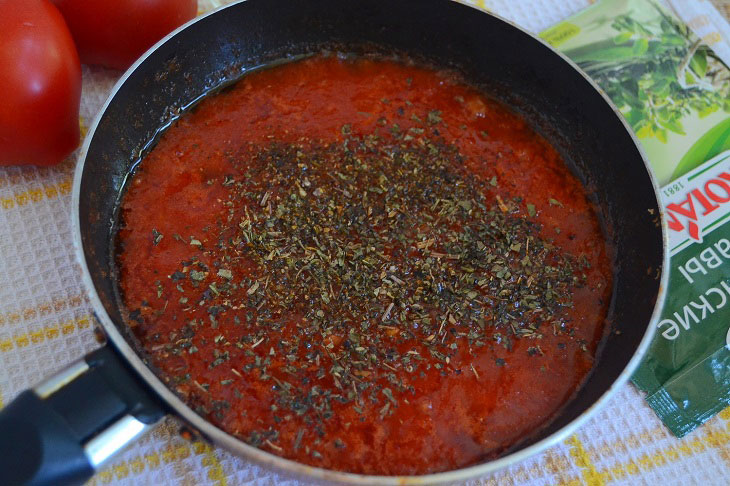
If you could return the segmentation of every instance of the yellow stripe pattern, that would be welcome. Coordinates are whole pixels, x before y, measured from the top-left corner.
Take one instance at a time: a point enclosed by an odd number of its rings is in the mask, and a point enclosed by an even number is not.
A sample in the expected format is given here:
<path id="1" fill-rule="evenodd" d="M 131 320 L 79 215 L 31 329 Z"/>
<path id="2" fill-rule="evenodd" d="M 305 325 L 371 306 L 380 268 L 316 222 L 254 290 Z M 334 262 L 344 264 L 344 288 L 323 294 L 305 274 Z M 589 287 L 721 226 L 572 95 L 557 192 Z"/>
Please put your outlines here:
<path id="1" fill-rule="evenodd" d="M 202 465 L 207 469 L 207 477 L 219 486 L 227 486 L 227 479 L 221 463 L 212 447 L 205 443 L 201 442 L 197 442 L 193 444 L 197 454 L 203 453 Z"/>
<path id="2" fill-rule="evenodd" d="M 662 427 L 639 434 L 632 434 L 610 443 L 606 442 L 595 447 L 586 447 L 576 435 L 565 441 L 569 447 L 572 460 L 581 470 L 581 477 L 558 481 L 561 486 L 597 486 L 638 476 L 664 466 L 713 450 L 718 450 L 724 461 L 730 466 L 730 407 L 719 413 L 719 419 L 723 420 L 719 428 L 717 424 L 720 420 L 712 421 L 704 426 L 692 439 L 676 440 Z M 624 454 L 633 449 L 656 443 L 663 439 L 671 441 L 670 445 L 656 448 L 652 451 L 644 453 L 634 460 L 618 461 L 607 467 L 598 469 L 593 461 L 619 454 Z M 562 464 L 558 469 L 564 470 L 566 465 Z M 549 471 L 559 474 L 558 470 Z"/>
<path id="3" fill-rule="evenodd" d="M 21 207 L 47 199 L 53 199 L 61 195 L 66 195 L 70 194 L 72 186 L 72 178 L 68 177 L 58 183 L 52 184 L 45 184 L 41 187 L 30 189 L 14 194 L 13 197 L 0 197 L 0 209 L 9 210 L 17 207 Z"/>
<path id="4" fill-rule="evenodd" d="M 90 328 L 92 317 L 87 315 L 80 318 L 62 322 L 56 325 L 48 326 L 42 329 L 27 332 L 15 335 L 11 338 L 0 339 L 0 353 L 4 353 L 9 352 L 15 349 L 21 349 L 33 344 L 39 344 L 45 341 L 55 339 L 62 336 L 67 336 L 79 331 Z"/>
<path id="5" fill-rule="evenodd" d="M 730 462 L 730 451 L 726 450 L 730 440 L 730 424 L 725 423 L 725 430 L 718 430 L 712 427 L 706 427 L 703 434 L 693 439 L 652 452 L 643 454 L 636 459 L 617 463 L 609 467 L 598 469 L 594 461 L 602 447 L 596 448 L 587 447 L 575 434 L 566 441 L 569 448 L 569 460 L 550 451 L 545 454 L 541 464 L 530 467 L 521 466 L 509 473 L 500 473 L 484 480 L 484 486 L 496 486 L 504 484 L 521 484 L 537 477 L 544 477 L 546 473 L 554 475 L 555 484 L 561 486 L 603 486 L 617 480 L 625 480 L 653 470 L 669 463 L 714 449 L 720 449 L 724 459 Z M 96 475 L 89 484 L 95 486 L 122 479 L 187 459 L 192 455 L 201 456 L 201 463 L 206 470 L 207 479 L 220 486 L 228 486 L 227 476 L 212 446 L 198 441 L 191 444 L 168 445 L 161 452 L 148 454 L 117 463 Z M 625 440 L 630 443 L 645 442 L 650 435 L 645 433 L 631 436 Z M 570 470 L 571 463 L 578 467 L 582 473 L 580 477 L 566 477 L 566 473 Z M 719 416 L 725 420 L 730 420 L 730 409 L 726 409 Z"/>
<path id="6" fill-rule="evenodd" d="M 16 311 L 0 313 L 0 326 L 17 324 L 21 322 L 32 322 L 40 318 L 69 309 L 80 307 L 86 300 L 85 294 L 80 293 L 67 298 L 59 298 L 44 302 L 35 306 Z"/>
<path id="7" fill-rule="evenodd" d="M 581 470 L 584 483 L 588 486 L 604 486 L 605 482 L 603 478 L 598 472 L 589 455 L 586 451 L 582 442 L 577 435 L 574 435 L 566 441 L 570 448 L 570 454 L 573 458 L 575 463 Z"/>
<path id="8" fill-rule="evenodd" d="M 168 465 L 181 462 L 193 456 L 201 456 L 201 463 L 207 472 L 207 478 L 219 486 L 228 486 L 228 481 L 222 466 L 213 448 L 207 443 L 197 441 L 192 443 L 176 444 L 170 444 L 158 452 L 153 452 L 143 455 L 137 456 L 125 461 L 118 461 L 98 473 L 88 482 L 86 486 L 97 486 L 111 483 L 116 480 L 120 480 L 139 475 L 147 471 L 156 470 Z"/>
<path id="9" fill-rule="evenodd" d="M 730 434 L 727 430 L 723 431 L 717 430 L 709 424 L 705 424 L 698 437 L 665 447 L 650 453 L 645 453 L 638 457 L 636 461 L 628 461 L 616 464 L 599 472 L 602 477 L 618 480 L 631 476 L 635 476 L 641 473 L 650 471 L 669 463 L 673 463 L 685 457 L 691 457 L 709 450 L 718 449 L 728 452 L 727 447 L 730 442 Z"/>
<path id="10" fill-rule="evenodd" d="M 184 460 L 190 457 L 193 451 L 189 444 L 174 445 L 170 444 L 161 451 L 147 454 L 135 457 L 127 461 L 118 461 L 96 474 L 87 484 L 89 486 L 96 486 L 100 484 L 108 484 L 116 479 L 118 480 L 126 478 L 130 476 L 138 475 L 146 471 L 157 469 L 163 466 Z"/>
<path id="11" fill-rule="evenodd" d="M 81 116 L 80 115 L 79 120 L 80 137 L 82 141 L 88 132 L 88 127 L 85 118 Z"/>

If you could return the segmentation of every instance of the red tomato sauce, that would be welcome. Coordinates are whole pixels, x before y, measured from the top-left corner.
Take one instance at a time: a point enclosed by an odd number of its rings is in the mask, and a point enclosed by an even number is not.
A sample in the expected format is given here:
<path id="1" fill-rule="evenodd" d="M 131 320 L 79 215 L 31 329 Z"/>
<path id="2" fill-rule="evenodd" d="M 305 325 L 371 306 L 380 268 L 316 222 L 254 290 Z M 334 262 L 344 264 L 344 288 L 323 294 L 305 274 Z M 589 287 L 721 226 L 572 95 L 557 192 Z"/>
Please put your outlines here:
<path id="1" fill-rule="evenodd" d="M 448 73 L 397 61 L 317 56 L 249 74 L 234 86 L 205 100 L 171 127 L 142 162 L 124 197 L 117 255 L 121 293 L 136 337 L 163 379 L 201 415 L 224 430 L 271 453 L 314 466 L 365 474 L 411 475 L 450 470 L 495 457 L 544 426 L 572 396 L 591 369 L 611 297 L 612 273 L 610 254 L 595 213 L 579 181 L 567 169 L 558 153 L 518 116 Z M 527 258 L 544 266 L 568 265 L 555 287 L 516 272 Z M 449 234 L 466 234 L 468 227 L 500 232 L 499 225 L 511 225 L 520 240 L 503 247 L 497 235 L 457 243 Z M 391 153 L 420 179 L 416 189 L 381 159 Z M 428 207 L 430 179 L 455 183 Z M 383 279 L 370 301 L 358 284 Z M 403 186 L 406 196 L 419 198 L 419 210 L 401 206 Z M 504 266 L 479 267 L 482 250 Z M 296 235 L 319 235 L 299 245 L 282 228 L 286 226 Z M 314 294 L 287 296 L 288 289 L 322 288 Z M 422 155 L 424 162 L 425 177 L 412 160 Z M 471 199 L 446 202 L 449 192 Z M 404 253 L 396 240 L 415 242 Z M 425 219 L 418 225 L 409 220 L 409 212 Z M 545 304 L 522 308 L 532 297 Z M 319 212 L 311 209 L 324 200 L 331 202 Z M 361 246 L 367 233 L 378 243 Z M 444 275 L 445 292 L 432 274 Z M 551 304 L 551 288 L 559 295 L 559 304 Z M 369 254 L 379 266 L 368 268 Z"/>

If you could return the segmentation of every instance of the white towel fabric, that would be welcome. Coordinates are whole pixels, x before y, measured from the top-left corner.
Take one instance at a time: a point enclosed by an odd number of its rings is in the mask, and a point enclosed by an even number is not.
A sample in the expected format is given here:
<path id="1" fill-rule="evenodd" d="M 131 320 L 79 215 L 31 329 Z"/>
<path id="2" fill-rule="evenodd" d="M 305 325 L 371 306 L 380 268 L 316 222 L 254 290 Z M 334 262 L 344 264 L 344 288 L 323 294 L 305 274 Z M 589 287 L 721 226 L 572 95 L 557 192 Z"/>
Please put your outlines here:
<path id="1" fill-rule="evenodd" d="M 17 394 L 98 346 L 93 336 L 94 319 L 81 282 L 79 268 L 72 251 L 70 228 L 70 188 L 76 153 L 60 166 L 52 168 L 0 168 L 0 407 L 14 398 Z M 464 484 L 477 485 L 601 485 L 606 484 L 725 485 L 730 477 L 730 409 L 681 440 L 671 436 L 634 388 L 625 384 L 608 405 L 573 436 L 541 454 L 492 475 Z M 156 430 L 126 450 L 92 478 L 91 485 L 303 485 L 307 482 L 291 479 L 253 465 L 218 448 L 199 442 L 189 442 L 178 436 L 179 423 L 170 417 Z M 472 3 L 501 15 L 536 33 L 589 5 L 589 0 L 490 0 Z M 84 67 L 81 123 L 83 131 L 90 124 L 119 76 L 119 72 Z M 699 10 L 706 1 L 670 0 L 687 22 L 706 13 Z M 719 23 L 695 21 L 703 37 L 722 27 Z M 200 0 L 201 13 L 208 10 L 220 2 Z M 730 52 L 730 45 L 712 46 L 719 52 Z"/>

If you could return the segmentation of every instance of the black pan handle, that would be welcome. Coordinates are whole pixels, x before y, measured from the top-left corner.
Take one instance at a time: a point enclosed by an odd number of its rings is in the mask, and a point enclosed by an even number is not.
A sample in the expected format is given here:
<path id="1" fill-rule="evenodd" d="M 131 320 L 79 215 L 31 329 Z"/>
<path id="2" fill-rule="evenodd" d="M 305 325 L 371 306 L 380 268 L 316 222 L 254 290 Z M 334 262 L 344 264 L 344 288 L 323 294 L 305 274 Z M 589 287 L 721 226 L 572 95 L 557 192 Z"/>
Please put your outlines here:
<path id="1" fill-rule="evenodd" d="M 0 412 L 0 483 L 4 486 L 80 485 L 92 476 L 104 462 L 155 425 L 165 413 L 163 405 L 128 369 L 114 350 L 107 346 L 89 354 L 31 390 L 26 390 Z"/>

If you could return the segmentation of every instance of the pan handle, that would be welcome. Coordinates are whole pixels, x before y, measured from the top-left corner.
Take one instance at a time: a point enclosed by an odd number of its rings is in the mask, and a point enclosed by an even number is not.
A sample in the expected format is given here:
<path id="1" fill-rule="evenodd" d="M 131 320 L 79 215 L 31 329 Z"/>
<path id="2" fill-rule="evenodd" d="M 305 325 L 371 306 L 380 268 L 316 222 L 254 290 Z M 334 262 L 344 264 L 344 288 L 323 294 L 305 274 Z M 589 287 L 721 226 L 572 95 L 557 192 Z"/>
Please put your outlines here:
<path id="1" fill-rule="evenodd" d="M 9 486 L 80 485 L 92 476 L 103 463 L 154 426 L 166 413 L 159 399 L 146 389 L 126 366 L 114 350 L 106 346 L 89 354 L 31 390 L 26 390 L 0 412 L 0 484 Z"/>

